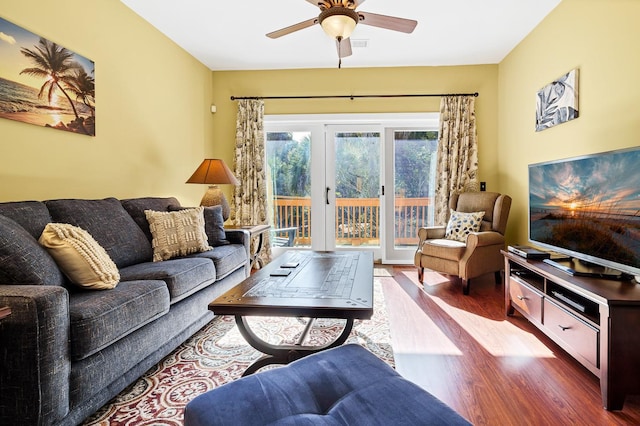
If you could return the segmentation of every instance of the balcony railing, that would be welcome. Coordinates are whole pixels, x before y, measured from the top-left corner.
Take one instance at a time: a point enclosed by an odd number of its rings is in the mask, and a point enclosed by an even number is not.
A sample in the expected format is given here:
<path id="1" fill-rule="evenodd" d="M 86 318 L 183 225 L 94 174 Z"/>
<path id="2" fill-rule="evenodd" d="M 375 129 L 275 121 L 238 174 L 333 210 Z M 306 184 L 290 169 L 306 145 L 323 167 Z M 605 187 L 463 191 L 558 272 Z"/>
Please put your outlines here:
<path id="1" fill-rule="evenodd" d="M 336 246 L 380 245 L 380 198 L 336 198 L 335 231 Z M 311 197 L 293 197 L 279 196 L 274 201 L 274 209 L 272 217 L 274 218 L 274 229 L 295 227 L 297 231 L 294 246 L 309 246 L 311 242 Z M 414 245 L 418 243 L 417 234 L 418 228 L 429 224 L 429 212 L 430 198 L 403 198 L 395 197 L 395 212 L 393 225 L 395 230 L 395 246 L 401 246 Z"/>

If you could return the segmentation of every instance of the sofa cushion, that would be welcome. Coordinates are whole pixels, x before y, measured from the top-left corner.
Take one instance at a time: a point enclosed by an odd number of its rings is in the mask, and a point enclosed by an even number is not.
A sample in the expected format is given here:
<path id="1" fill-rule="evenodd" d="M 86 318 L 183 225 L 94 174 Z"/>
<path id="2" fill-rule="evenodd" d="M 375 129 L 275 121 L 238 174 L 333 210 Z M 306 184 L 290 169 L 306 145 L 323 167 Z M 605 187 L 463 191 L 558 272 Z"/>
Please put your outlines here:
<path id="1" fill-rule="evenodd" d="M 248 260 L 247 255 L 247 251 L 243 245 L 233 244 L 216 247 L 212 250 L 191 255 L 190 257 L 194 257 L 210 259 L 214 263 L 216 272 L 216 280 L 220 280 L 239 268 L 244 266 Z"/>
<path id="2" fill-rule="evenodd" d="M 149 228 L 153 237 L 152 242 L 154 262 L 166 260 L 212 249 L 209 245 L 207 236 L 205 232 L 204 225 L 203 207 L 199 207 L 169 212 L 160 212 L 149 210 L 145 210 L 145 214 L 149 223 Z"/>
<path id="3" fill-rule="evenodd" d="M 37 201 L 21 201 L 19 202 L 12 202 L 0 203 L 0 214 L 10 218 L 20 225 L 33 237 L 37 240 L 48 223 L 52 221 L 49 211 L 44 203 Z"/>
<path id="4" fill-rule="evenodd" d="M 71 341 L 71 356 L 73 360 L 83 359 L 97 352 L 146 324 L 163 315 L 169 310 L 169 296 L 166 284 L 162 281 L 145 280 L 143 281 L 123 281 L 113 290 L 102 292 L 87 291 L 78 289 L 70 292 L 69 304 Z"/>
<path id="5" fill-rule="evenodd" d="M 170 294 L 170 300 L 172 304 L 192 294 L 211 283 L 215 280 L 216 272 L 213 262 L 205 259 L 193 258 L 181 258 L 160 262 L 149 262 L 133 265 L 120 270 L 121 280 L 139 280 L 144 279 L 161 280 L 165 282 Z"/>
<path id="6" fill-rule="evenodd" d="M 144 210 L 163 211 L 170 211 L 173 209 L 180 209 L 180 203 L 175 197 L 141 197 L 121 200 L 121 204 L 142 230 L 147 237 L 149 242 L 153 241 L 149 226 Z"/>
<path id="7" fill-rule="evenodd" d="M 89 289 L 101 290 L 114 288 L 118 284 L 120 277 L 116 266 L 104 249 L 92 237 L 89 233 L 81 228 L 67 224 L 50 223 L 45 228 L 39 240 L 40 244 L 46 248 L 51 256 L 55 259 L 56 263 L 73 284 Z"/>
<path id="8" fill-rule="evenodd" d="M 117 266 L 121 268 L 134 264 L 152 260 L 152 250 L 151 245 L 143 232 L 117 199 L 113 198 L 109 198 L 101 200 L 83 200 L 79 199 L 51 200 L 45 202 L 54 222 L 67 223 L 80 227 L 90 233 L 93 237 L 106 251 Z"/>
<path id="9" fill-rule="evenodd" d="M 4 215 L 0 215 L 0 284 L 64 285 L 65 279 L 52 258 L 30 233 L 17 223 Z"/>

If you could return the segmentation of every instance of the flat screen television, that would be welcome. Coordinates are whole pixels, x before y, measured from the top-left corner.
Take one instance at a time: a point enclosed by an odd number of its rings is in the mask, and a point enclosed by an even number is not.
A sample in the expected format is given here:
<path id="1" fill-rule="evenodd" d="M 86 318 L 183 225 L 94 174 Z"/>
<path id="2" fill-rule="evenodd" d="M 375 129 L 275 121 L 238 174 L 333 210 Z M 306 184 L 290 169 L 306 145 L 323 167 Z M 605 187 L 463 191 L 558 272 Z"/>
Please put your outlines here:
<path id="1" fill-rule="evenodd" d="M 640 147 L 625 149 L 529 165 L 529 240 L 532 244 L 559 254 L 545 261 L 570 274 L 597 276 L 604 278 L 640 278 Z"/>

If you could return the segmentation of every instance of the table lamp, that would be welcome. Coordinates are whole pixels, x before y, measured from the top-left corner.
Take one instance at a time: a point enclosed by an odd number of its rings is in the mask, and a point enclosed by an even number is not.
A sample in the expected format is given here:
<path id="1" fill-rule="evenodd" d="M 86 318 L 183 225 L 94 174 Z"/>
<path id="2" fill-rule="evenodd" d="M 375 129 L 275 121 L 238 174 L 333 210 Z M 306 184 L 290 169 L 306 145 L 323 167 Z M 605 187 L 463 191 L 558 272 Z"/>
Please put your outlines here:
<path id="1" fill-rule="evenodd" d="M 209 184 L 210 185 L 203 197 L 201 201 L 201 206 L 209 206 L 222 205 L 223 219 L 226 221 L 230 214 L 230 206 L 224 194 L 217 185 L 224 184 L 238 185 L 240 183 L 222 159 L 205 159 L 185 183 Z"/>

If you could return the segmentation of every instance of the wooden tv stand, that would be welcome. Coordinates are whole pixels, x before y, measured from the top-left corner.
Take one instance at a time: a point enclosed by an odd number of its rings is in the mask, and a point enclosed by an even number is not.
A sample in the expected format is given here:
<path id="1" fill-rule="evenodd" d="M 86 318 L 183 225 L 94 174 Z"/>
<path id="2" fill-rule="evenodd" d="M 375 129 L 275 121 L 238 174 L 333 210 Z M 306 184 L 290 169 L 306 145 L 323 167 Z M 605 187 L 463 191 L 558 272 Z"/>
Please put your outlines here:
<path id="1" fill-rule="evenodd" d="M 601 380 L 600 385 L 603 404 L 607 410 L 622 410 L 626 395 L 640 394 L 640 286 L 634 281 L 619 281 L 572 276 L 539 260 L 527 259 L 502 250 L 505 260 L 505 299 L 506 315 L 513 315 L 515 309 Z"/>

